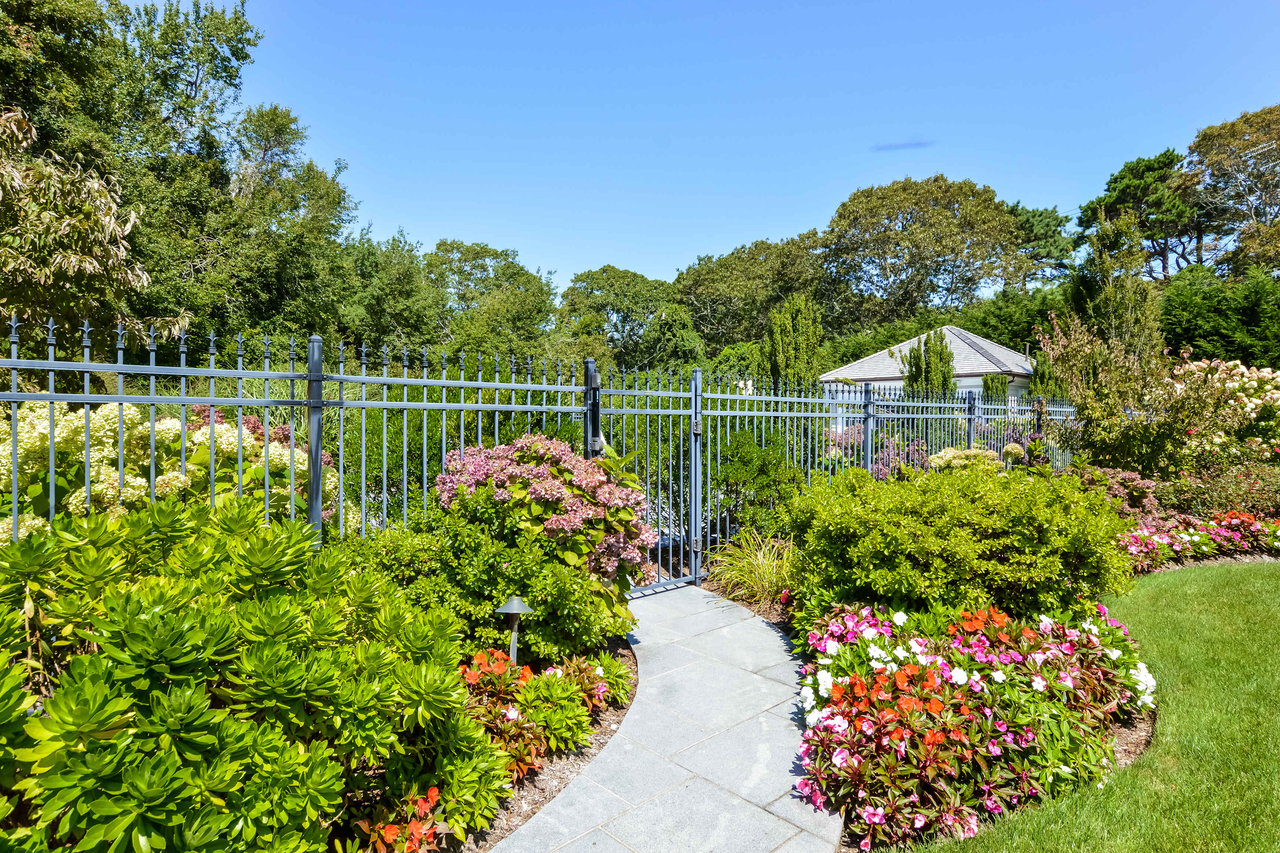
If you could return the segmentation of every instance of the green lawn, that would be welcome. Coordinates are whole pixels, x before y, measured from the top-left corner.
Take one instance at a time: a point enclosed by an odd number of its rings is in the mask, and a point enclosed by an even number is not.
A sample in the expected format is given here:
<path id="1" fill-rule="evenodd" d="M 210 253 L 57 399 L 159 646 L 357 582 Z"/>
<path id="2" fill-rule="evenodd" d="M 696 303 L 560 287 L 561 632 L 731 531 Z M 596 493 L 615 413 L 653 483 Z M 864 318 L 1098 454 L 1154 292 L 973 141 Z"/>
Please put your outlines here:
<path id="1" fill-rule="evenodd" d="M 1280 563 L 1200 567 L 1144 577 L 1131 595 L 1109 603 L 1115 616 L 1128 625 L 1158 683 L 1158 719 L 1153 745 L 1133 765 L 1115 775 L 1102 789 L 1091 788 L 990 825 L 974 840 L 930 846 L 936 853 L 1017 853 L 1146 851 L 1280 851 L 1280 655 L 1274 647 L 1280 639 Z"/>

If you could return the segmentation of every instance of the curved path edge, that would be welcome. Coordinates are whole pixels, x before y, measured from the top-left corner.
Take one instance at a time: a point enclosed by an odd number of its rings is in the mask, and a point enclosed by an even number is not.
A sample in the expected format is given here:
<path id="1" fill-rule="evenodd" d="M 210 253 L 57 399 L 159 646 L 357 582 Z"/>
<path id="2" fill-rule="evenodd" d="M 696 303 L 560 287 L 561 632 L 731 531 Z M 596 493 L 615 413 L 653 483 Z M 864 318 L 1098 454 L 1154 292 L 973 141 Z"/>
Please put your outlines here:
<path id="1" fill-rule="evenodd" d="M 636 595 L 630 603 L 638 623 L 629 638 L 638 661 L 638 692 L 618 731 L 586 768 L 532 818 L 496 845 L 490 853 L 579 853 L 586 850 L 613 853 L 831 853 L 838 846 L 842 824 L 839 815 L 814 809 L 794 795 L 803 722 L 797 699 L 800 661 L 791 654 L 788 639 L 775 627 L 743 607 L 697 587 L 688 586 Z"/>

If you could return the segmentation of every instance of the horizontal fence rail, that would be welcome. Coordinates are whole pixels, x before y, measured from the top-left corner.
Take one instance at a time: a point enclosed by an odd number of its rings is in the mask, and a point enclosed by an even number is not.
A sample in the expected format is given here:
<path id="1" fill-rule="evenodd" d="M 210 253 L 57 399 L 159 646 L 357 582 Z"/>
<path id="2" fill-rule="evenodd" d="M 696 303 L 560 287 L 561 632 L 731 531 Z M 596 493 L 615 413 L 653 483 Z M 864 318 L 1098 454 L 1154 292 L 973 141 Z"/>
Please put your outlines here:
<path id="1" fill-rule="evenodd" d="M 737 534 L 747 503 L 734 467 L 744 447 L 768 448 L 806 483 L 859 467 L 886 478 L 902 467 L 926 467 L 928 456 L 947 448 L 979 448 L 1002 456 L 1010 445 L 1038 447 L 1057 468 L 1070 456 L 1045 437 L 1048 425 L 1070 423 L 1075 411 L 1066 402 L 951 394 L 930 395 L 868 385 L 775 382 L 757 377 L 709 375 L 701 371 L 599 371 L 591 358 L 579 363 L 458 353 L 380 349 L 309 339 L 178 337 L 163 341 L 150 332 L 31 326 L 9 319 L 9 355 L 0 362 L 10 381 L 0 391 L 0 443 L 10 459 L 0 466 L 0 510 L 13 540 L 63 514 L 118 513 L 171 496 L 214 503 L 223 495 L 249 496 L 261 502 L 264 518 L 302 518 L 333 536 L 364 535 L 425 515 L 436 478 L 468 448 L 493 447 L 530 432 L 562 439 L 586 457 L 615 452 L 646 492 L 645 521 L 659 534 L 645 582 L 651 587 L 699 581 L 706 573 L 705 555 Z"/>

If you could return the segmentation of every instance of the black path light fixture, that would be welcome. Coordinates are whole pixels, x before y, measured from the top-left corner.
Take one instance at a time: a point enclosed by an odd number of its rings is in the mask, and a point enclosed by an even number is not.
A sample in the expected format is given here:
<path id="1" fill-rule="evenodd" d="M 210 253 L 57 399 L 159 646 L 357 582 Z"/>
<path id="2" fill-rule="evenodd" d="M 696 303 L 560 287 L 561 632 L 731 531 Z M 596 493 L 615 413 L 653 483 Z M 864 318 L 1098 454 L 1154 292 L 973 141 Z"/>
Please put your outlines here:
<path id="1" fill-rule="evenodd" d="M 526 605 L 520 596 L 513 595 L 495 612 L 507 615 L 511 631 L 511 635 L 509 656 L 512 664 L 515 665 L 517 661 L 517 648 L 518 626 L 521 614 L 533 613 L 533 609 Z"/>

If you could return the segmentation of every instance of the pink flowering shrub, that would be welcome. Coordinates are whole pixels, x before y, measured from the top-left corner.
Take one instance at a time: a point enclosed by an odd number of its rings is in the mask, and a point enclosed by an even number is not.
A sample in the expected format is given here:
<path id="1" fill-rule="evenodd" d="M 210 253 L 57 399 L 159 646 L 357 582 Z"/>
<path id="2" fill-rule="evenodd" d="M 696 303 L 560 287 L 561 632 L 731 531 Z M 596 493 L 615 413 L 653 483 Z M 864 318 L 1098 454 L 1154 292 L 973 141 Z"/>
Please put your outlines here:
<path id="1" fill-rule="evenodd" d="M 975 612 L 949 610 L 913 614 L 839 606 L 818 621 L 805 639 L 817 662 L 805 667 L 801 696 L 808 725 L 800 755 L 806 773 L 796 789 L 814 805 L 844 811 L 850 842 L 862 849 L 908 843 L 934 836 L 971 837 L 981 820 L 1005 814 L 1106 775 L 1114 760 L 1108 728 L 1125 714 L 1154 705 L 1154 682 L 1122 626 L 1100 605 L 1091 617 L 1072 623 L 1044 616 L 1033 622 L 1018 622 L 993 607 Z"/>
<path id="2" fill-rule="evenodd" d="M 645 496 L 634 477 L 625 471 L 615 458 L 584 459 L 563 441 L 532 434 L 495 448 L 472 448 L 448 454 L 445 471 L 436 480 L 438 498 L 445 509 L 453 508 L 460 494 L 474 495 L 479 489 L 514 516 L 520 530 L 542 536 L 554 543 L 557 556 L 570 566 L 580 566 L 592 575 L 612 583 L 624 594 L 632 581 L 639 580 L 647 561 L 647 550 L 657 543 L 657 533 L 641 520 L 645 511 Z"/>

